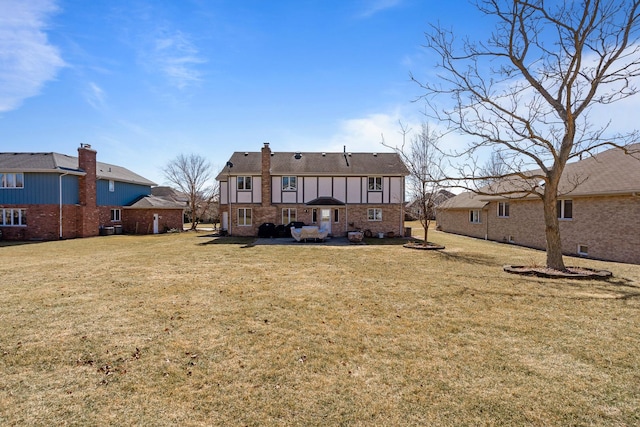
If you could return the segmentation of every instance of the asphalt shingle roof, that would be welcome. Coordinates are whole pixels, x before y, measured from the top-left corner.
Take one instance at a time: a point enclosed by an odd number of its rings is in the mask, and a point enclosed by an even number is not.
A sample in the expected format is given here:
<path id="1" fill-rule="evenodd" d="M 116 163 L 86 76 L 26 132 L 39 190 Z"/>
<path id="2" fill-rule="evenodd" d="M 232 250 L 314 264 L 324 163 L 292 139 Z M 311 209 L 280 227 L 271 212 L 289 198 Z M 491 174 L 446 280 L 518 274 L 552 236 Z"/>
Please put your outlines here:
<path id="1" fill-rule="evenodd" d="M 407 176 L 409 172 L 397 153 L 347 153 L 338 153 L 304 152 L 300 153 L 290 152 L 272 152 L 271 159 L 271 175 L 291 175 L 302 176 L 306 175 L 335 176 L 359 176 L 368 175 Z M 226 180 L 227 171 L 234 175 L 255 175 L 261 173 L 261 166 L 262 152 L 234 152 L 229 161 L 234 165 L 230 168 L 226 167 L 218 176 L 217 180 Z"/>
<path id="2" fill-rule="evenodd" d="M 573 197 L 586 196 L 600 196 L 624 194 L 640 193 L 640 143 L 630 145 L 626 150 L 633 154 L 625 154 L 623 150 L 617 148 L 613 148 L 579 161 L 567 164 L 560 181 L 559 189 L 560 195 Z M 461 208 L 478 208 L 482 207 L 481 203 L 485 203 L 490 200 L 503 199 L 505 196 L 477 195 L 471 192 L 464 192 L 446 202 L 445 206 L 450 209 Z M 527 182 L 520 178 L 511 178 L 493 186 L 496 190 L 515 191 L 525 188 L 531 188 L 532 182 Z M 496 192 L 490 185 L 479 189 L 484 192 Z M 530 174 L 535 174 L 540 172 L 531 170 Z"/>
<path id="3" fill-rule="evenodd" d="M 52 153 L 0 153 L 0 171 L 11 172 L 67 172 L 80 175 L 84 173 L 78 166 L 78 158 L 76 157 L 50 152 Z M 123 167 L 106 163 L 96 162 L 96 170 L 98 178 L 139 184 L 153 186 L 155 183 Z"/>

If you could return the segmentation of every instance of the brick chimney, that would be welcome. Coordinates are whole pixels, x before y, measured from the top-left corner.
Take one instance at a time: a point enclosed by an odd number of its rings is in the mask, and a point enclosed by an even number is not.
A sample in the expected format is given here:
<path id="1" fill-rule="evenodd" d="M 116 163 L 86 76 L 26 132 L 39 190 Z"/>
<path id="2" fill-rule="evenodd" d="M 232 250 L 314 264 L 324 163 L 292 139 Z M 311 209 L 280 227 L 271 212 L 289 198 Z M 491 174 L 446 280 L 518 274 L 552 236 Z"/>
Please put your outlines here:
<path id="1" fill-rule="evenodd" d="M 95 236 L 99 234 L 99 215 L 97 207 L 97 172 L 96 151 L 92 149 L 89 144 L 82 144 L 78 149 L 78 167 L 86 174 L 79 177 L 79 211 L 77 228 L 79 237 L 84 237 Z"/>
<path id="2" fill-rule="evenodd" d="M 261 173 L 262 206 L 265 207 L 271 206 L 271 151 L 268 142 L 265 142 L 262 150 Z"/>

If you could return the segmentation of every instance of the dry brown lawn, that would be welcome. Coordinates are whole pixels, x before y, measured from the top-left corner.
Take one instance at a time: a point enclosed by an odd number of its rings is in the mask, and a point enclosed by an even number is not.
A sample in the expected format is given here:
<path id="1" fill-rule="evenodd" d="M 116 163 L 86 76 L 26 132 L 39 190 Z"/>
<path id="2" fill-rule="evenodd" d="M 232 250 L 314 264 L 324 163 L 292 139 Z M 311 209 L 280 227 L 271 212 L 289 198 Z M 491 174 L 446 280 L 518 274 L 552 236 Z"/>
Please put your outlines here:
<path id="1" fill-rule="evenodd" d="M 557 280 L 514 276 L 501 271 L 502 264 L 543 263 L 544 253 L 516 247 L 432 232 L 429 239 L 447 246 L 440 252 L 410 250 L 398 245 L 338 246 L 246 246 L 247 240 L 227 238 L 214 240 L 199 232 L 150 236 L 114 236 L 63 241 L 0 246 L 0 425 L 241 425 L 258 426 L 281 425 L 639 425 L 640 416 L 640 266 L 571 259 L 566 263 L 611 270 L 616 277 L 606 282 Z"/>

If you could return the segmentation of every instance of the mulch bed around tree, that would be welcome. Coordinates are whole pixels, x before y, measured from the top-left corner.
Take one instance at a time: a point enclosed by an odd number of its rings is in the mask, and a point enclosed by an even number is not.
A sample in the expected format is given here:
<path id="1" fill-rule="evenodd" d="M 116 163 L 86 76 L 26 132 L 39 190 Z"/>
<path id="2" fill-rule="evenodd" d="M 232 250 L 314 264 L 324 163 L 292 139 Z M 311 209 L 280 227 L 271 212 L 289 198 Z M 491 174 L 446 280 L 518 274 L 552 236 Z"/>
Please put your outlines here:
<path id="1" fill-rule="evenodd" d="M 598 270 L 582 267 L 567 267 L 565 271 L 557 270 L 545 267 L 527 266 L 517 266 L 507 265 L 503 267 L 504 272 L 523 275 L 529 275 L 546 278 L 559 278 L 582 279 L 604 280 L 613 277 L 612 273 L 606 270 Z"/>
<path id="2" fill-rule="evenodd" d="M 406 248 L 421 250 L 438 250 L 445 249 L 445 246 L 444 246 L 430 242 L 426 242 L 428 243 L 426 245 L 421 242 L 409 242 L 403 245 Z"/>

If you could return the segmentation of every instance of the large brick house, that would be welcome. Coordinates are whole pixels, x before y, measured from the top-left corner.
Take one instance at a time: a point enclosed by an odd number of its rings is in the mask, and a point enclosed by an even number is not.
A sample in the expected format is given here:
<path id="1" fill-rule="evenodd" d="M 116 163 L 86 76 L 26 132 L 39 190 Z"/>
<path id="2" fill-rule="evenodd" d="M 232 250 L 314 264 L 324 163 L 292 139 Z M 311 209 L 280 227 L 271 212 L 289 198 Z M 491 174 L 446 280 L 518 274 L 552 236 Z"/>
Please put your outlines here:
<path id="1" fill-rule="evenodd" d="M 95 236 L 106 230 L 117 232 L 145 234 L 156 233 L 172 228 L 182 229 L 182 214 L 184 206 L 163 198 L 150 195 L 154 183 L 122 167 L 95 161 L 97 152 L 85 143 L 78 150 L 78 158 L 56 153 L 0 153 L 0 229 L 3 239 L 14 240 L 47 240 Z"/>
<path id="2" fill-rule="evenodd" d="M 272 152 L 267 142 L 259 152 L 235 152 L 217 177 L 220 184 L 220 212 L 223 229 L 236 236 L 255 236 L 261 224 L 266 223 L 285 225 L 295 221 L 318 225 L 334 236 L 344 236 L 350 231 L 357 230 L 402 235 L 404 223 L 404 208 L 405 178 L 409 171 L 396 153 L 300 152 Z"/>
<path id="3" fill-rule="evenodd" d="M 566 254 L 620 262 L 640 264 L 640 161 L 637 154 L 633 155 L 625 154 L 621 149 L 611 149 L 577 162 L 567 164 L 560 183 L 561 198 L 558 203 L 558 213 L 563 251 Z M 482 195 L 466 192 L 446 201 L 437 211 L 437 226 L 443 231 L 496 241 L 507 242 L 543 250 L 546 246 L 542 201 L 536 195 L 519 198 Z M 638 153 L 640 144 L 634 144 L 628 150 Z"/>

